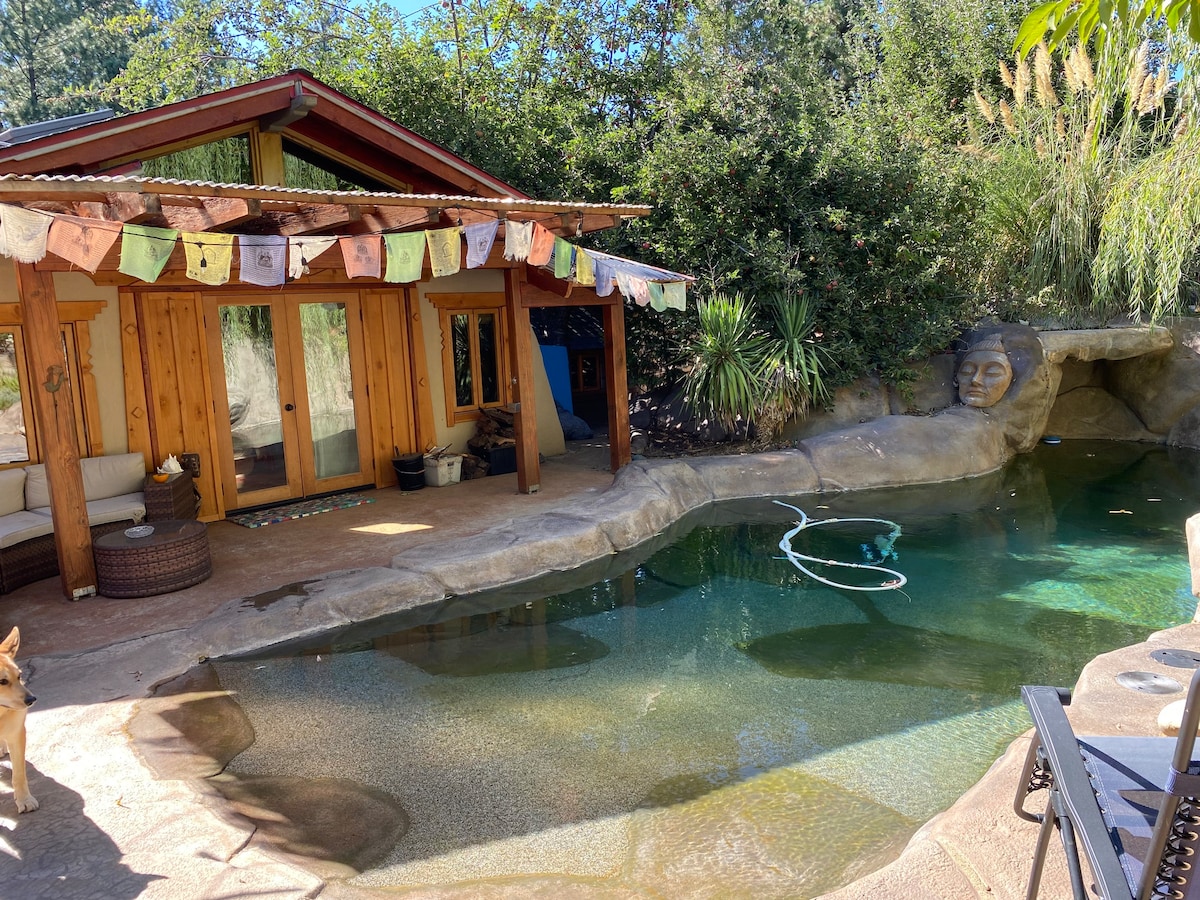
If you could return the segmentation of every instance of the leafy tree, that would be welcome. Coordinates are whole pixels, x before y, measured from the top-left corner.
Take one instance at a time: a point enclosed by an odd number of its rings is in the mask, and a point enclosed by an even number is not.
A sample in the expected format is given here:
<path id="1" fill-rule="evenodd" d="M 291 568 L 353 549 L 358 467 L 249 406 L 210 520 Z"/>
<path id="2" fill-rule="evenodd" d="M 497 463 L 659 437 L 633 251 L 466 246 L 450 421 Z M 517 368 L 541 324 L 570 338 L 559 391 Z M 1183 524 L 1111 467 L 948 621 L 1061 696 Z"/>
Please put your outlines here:
<path id="1" fill-rule="evenodd" d="M 1048 0 L 1029 12 L 1022 23 L 1015 41 L 1015 48 L 1023 55 L 1030 53 L 1037 44 L 1044 39 L 1050 50 L 1057 50 L 1074 32 L 1079 43 L 1086 46 L 1093 37 L 1103 44 L 1111 31 L 1120 32 L 1128 28 L 1137 30 L 1158 19 L 1172 32 L 1185 32 L 1194 43 L 1200 43 L 1200 0 L 1145 0 L 1133 3 L 1123 0 L 1115 3 L 1110 0 Z"/>
<path id="2" fill-rule="evenodd" d="M 134 0 L 104 0 L 94 3 L 77 0 L 0 0 L 0 121 L 8 125 L 26 124 L 94 110 L 101 90 L 117 75 L 129 55 L 130 42 L 137 35 L 129 30 L 105 28 L 104 23 L 115 17 L 122 17 L 136 9 Z"/>

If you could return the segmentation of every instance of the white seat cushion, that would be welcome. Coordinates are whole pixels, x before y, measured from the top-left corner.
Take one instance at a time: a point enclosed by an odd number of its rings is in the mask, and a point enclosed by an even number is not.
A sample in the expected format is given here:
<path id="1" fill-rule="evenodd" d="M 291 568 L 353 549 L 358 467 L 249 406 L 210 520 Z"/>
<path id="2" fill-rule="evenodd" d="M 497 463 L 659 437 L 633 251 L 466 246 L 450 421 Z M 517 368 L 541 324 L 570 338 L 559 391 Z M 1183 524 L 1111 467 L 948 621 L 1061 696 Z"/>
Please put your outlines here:
<path id="1" fill-rule="evenodd" d="M 53 527 L 49 517 L 28 511 L 12 512 L 0 517 L 0 548 L 8 548 L 28 540 L 53 533 Z"/>
<path id="2" fill-rule="evenodd" d="M 138 492 L 87 502 L 86 507 L 88 513 L 89 525 L 96 525 L 127 520 L 140 523 L 145 517 L 144 493 Z M 52 516 L 51 507 L 45 506 L 28 511 L 48 519 Z"/>

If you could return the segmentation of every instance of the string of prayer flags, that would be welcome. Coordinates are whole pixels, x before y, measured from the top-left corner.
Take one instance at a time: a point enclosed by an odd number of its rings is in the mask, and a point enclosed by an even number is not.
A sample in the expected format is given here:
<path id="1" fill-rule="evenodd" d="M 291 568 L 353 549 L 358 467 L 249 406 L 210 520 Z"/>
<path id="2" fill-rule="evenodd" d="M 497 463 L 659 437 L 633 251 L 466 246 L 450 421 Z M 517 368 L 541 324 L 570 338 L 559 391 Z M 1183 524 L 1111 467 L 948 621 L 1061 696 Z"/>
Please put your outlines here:
<path id="1" fill-rule="evenodd" d="M 523 261 L 528 258 L 531 246 L 533 226 L 533 222 L 517 222 L 510 219 L 505 221 L 505 242 L 504 259 L 511 261 Z"/>
<path id="2" fill-rule="evenodd" d="M 288 240 L 289 259 L 288 266 L 288 276 L 293 280 L 309 274 L 309 263 L 330 248 L 337 242 L 337 236 L 320 236 L 316 237 L 300 236 L 290 236 Z"/>
<path id="3" fill-rule="evenodd" d="M 556 278 L 567 280 L 571 274 L 573 261 L 575 254 L 575 249 L 571 244 L 561 237 L 554 237 L 552 256 L 554 263 L 554 273 Z"/>
<path id="4" fill-rule="evenodd" d="M 240 281 L 270 288 L 309 274 L 309 263 L 339 243 L 348 278 L 364 277 L 396 283 L 420 282 L 428 249 L 432 277 L 446 277 L 462 270 L 462 240 L 467 240 L 466 268 L 485 266 L 496 241 L 500 220 L 386 235 L 316 236 L 244 235 L 222 232 L 182 232 L 173 229 L 123 223 L 0 204 L 0 254 L 33 264 L 50 252 L 89 272 L 96 272 L 118 238 L 122 238 L 119 271 L 149 284 L 157 280 L 169 262 L 177 240 L 183 236 L 186 278 L 215 287 L 229 282 L 235 237 L 240 251 Z M 550 269 L 557 278 L 594 288 L 598 297 L 609 297 L 615 289 L 632 302 L 658 310 L 685 310 L 687 277 L 628 259 L 578 247 L 536 222 L 505 220 L 504 258 Z"/>
<path id="5" fill-rule="evenodd" d="M 49 230 L 47 250 L 89 272 L 94 273 L 121 233 L 122 227 L 121 222 L 65 215 L 54 216 Z"/>
<path id="6" fill-rule="evenodd" d="M 384 277 L 385 281 L 396 283 L 409 283 L 419 281 L 421 277 L 426 243 L 426 239 L 421 231 L 385 235 L 384 240 L 387 257 L 387 265 Z"/>
<path id="7" fill-rule="evenodd" d="M 499 223 L 498 219 L 493 221 L 472 224 L 465 226 L 464 233 L 467 245 L 467 256 L 466 265 L 467 269 L 476 268 L 483 265 L 489 256 L 497 234 Z"/>
<path id="8" fill-rule="evenodd" d="M 381 275 L 381 253 L 382 245 L 381 236 L 376 234 L 340 237 L 339 242 L 343 255 L 347 275 L 349 278 L 364 277 L 379 279 Z"/>
<path id="9" fill-rule="evenodd" d="M 225 233 L 181 232 L 180 239 L 184 246 L 186 265 L 185 277 L 208 285 L 217 286 L 227 283 L 229 279 L 232 261 L 233 234 Z"/>
<path id="10" fill-rule="evenodd" d="M 240 257 L 239 281 L 266 287 L 284 285 L 288 259 L 287 237 L 280 235 L 238 235 Z"/>
<path id="11" fill-rule="evenodd" d="M 592 256 L 586 251 L 581 248 L 578 248 L 575 257 L 576 267 L 575 282 L 582 286 L 594 286 L 596 282 Z"/>
<path id="12" fill-rule="evenodd" d="M 167 229 L 149 226 L 126 224 L 123 227 L 121 257 L 118 269 L 122 273 L 146 282 L 156 281 L 172 254 L 179 232 L 174 229 Z"/>
<path id="13" fill-rule="evenodd" d="M 663 285 L 663 290 L 665 306 L 668 308 L 682 311 L 686 309 L 686 284 L 682 281 L 676 282 L 668 282 Z"/>
<path id="14" fill-rule="evenodd" d="M 48 234 L 52 217 L 46 213 L 14 206 L 5 206 L 0 221 L 0 251 L 20 263 L 35 263 L 44 258 L 47 248 Z"/>
<path id="15" fill-rule="evenodd" d="M 461 227 L 453 226 L 448 228 L 426 230 L 425 235 L 428 244 L 432 277 L 442 277 L 455 274 L 461 269 Z"/>
<path id="16" fill-rule="evenodd" d="M 534 222 L 532 238 L 527 260 L 530 265 L 541 266 L 546 265 L 549 261 L 553 251 L 555 235 L 539 223 Z"/>

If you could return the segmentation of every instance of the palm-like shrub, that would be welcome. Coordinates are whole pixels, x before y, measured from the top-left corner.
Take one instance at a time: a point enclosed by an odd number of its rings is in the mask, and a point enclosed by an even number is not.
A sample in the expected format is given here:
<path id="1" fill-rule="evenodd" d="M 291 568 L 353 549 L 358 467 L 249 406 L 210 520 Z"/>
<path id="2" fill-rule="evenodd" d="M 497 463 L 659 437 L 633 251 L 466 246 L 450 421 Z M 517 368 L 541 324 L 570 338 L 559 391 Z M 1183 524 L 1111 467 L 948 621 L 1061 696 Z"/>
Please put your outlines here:
<path id="1" fill-rule="evenodd" d="M 760 405 L 762 393 L 761 374 L 766 338 L 757 327 L 751 303 L 739 292 L 731 296 L 719 293 L 710 298 L 697 300 L 698 332 L 683 348 L 683 354 L 690 367 L 684 381 L 685 399 L 698 414 L 710 416 L 719 424 L 732 431 L 739 419 L 751 422 Z"/>
<path id="2" fill-rule="evenodd" d="M 739 422 L 757 422 L 768 437 L 775 435 L 786 420 L 805 413 L 811 404 L 826 397 L 821 371 L 825 360 L 824 350 L 815 342 L 811 307 L 802 295 L 771 294 L 756 305 L 739 293 L 731 295 L 719 294 L 697 301 L 698 325 L 696 336 L 682 348 L 688 372 L 684 382 L 685 399 L 699 415 L 708 416 L 731 432 Z M 767 310 L 767 321 L 763 324 L 755 317 L 756 308 Z"/>
<path id="3" fill-rule="evenodd" d="M 824 400 L 827 394 L 821 373 L 828 358 L 824 349 L 814 339 L 815 325 L 807 296 L 782 293 L 768 296 L 763 304 L 769 315 L 770 327 L 765 340 L 760 375 L 763 393 L 760 404 L 760 423 L 773 437 L 788 419 L 803 416 L 812 404 Z"/>

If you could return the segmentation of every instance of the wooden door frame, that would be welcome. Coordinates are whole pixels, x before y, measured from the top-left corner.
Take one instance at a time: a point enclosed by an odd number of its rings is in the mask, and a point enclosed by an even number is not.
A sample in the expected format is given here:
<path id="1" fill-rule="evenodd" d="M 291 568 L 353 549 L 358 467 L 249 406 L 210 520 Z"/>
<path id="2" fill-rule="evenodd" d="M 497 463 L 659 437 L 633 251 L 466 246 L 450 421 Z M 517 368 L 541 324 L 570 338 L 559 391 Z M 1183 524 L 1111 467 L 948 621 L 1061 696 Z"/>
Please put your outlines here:
<path id="1" fill-rule="evenodd" d="M 290 342 L 283 294 L 257 294 L 205 292 L 202 296 L 210 365 L 209 374 L 214 406 L 213 439 L 218 451 L 216 462 L 217 482 L 221 488 L 223 509 L 227 511 L 291 499 L 303 491 L 300 475 L 299 442 L 295 416 L 284 417 L 284 407 L 288 404 L 295 405 L 291 375 Z M 272 343 L 276 355 L 275 364 L 279 394 L 281 436 L 283 445 L 286 480 L 283 486 L 254 492 L 254 498 L 249 502 L 237 492 L 231 424 L 228 420 L 229 401 L 219 310 L 221 306 L 240 306 L 267 305 L 272 313 Z M 288 377 L 279 380 L 278 373 L 285 365 Z M 286 315 L 276 316 L 282 308 Z"/>
<path id="2" fill-rule="evenodd" d="M 295 418 L 302 492 L 304 496 L 357 487 L 375 479 L 375 458 L 372 449 L 372 426 L 362 320 L 361 297 L 358 291 L 331 291 L 284 295 L 285 312 L 289 318 L 287 330 L 291 368 L 292 391 L 297 414 Z M 312 440 L 311 419 L 307 390 L 299 390 L 298 377 L 307 389 L 307 371 L 304 365 L 303 328 L 293 328 L 299 321 L 299 308 L 306 303 L 328 303 L 342 304 L 345 308 L 353 410 L 358 458 L 358 470 L 349 474 L 327 477 L 318 483 L 315 467 L 315 447 Z M 290 320 L 293 303 L 297 314 L 297 322 Z M 299 427 L 299 422 L 308 422 L 308 430 Z M 305 466 L 305 459 L 312 461 L 312 466 Z"/>

